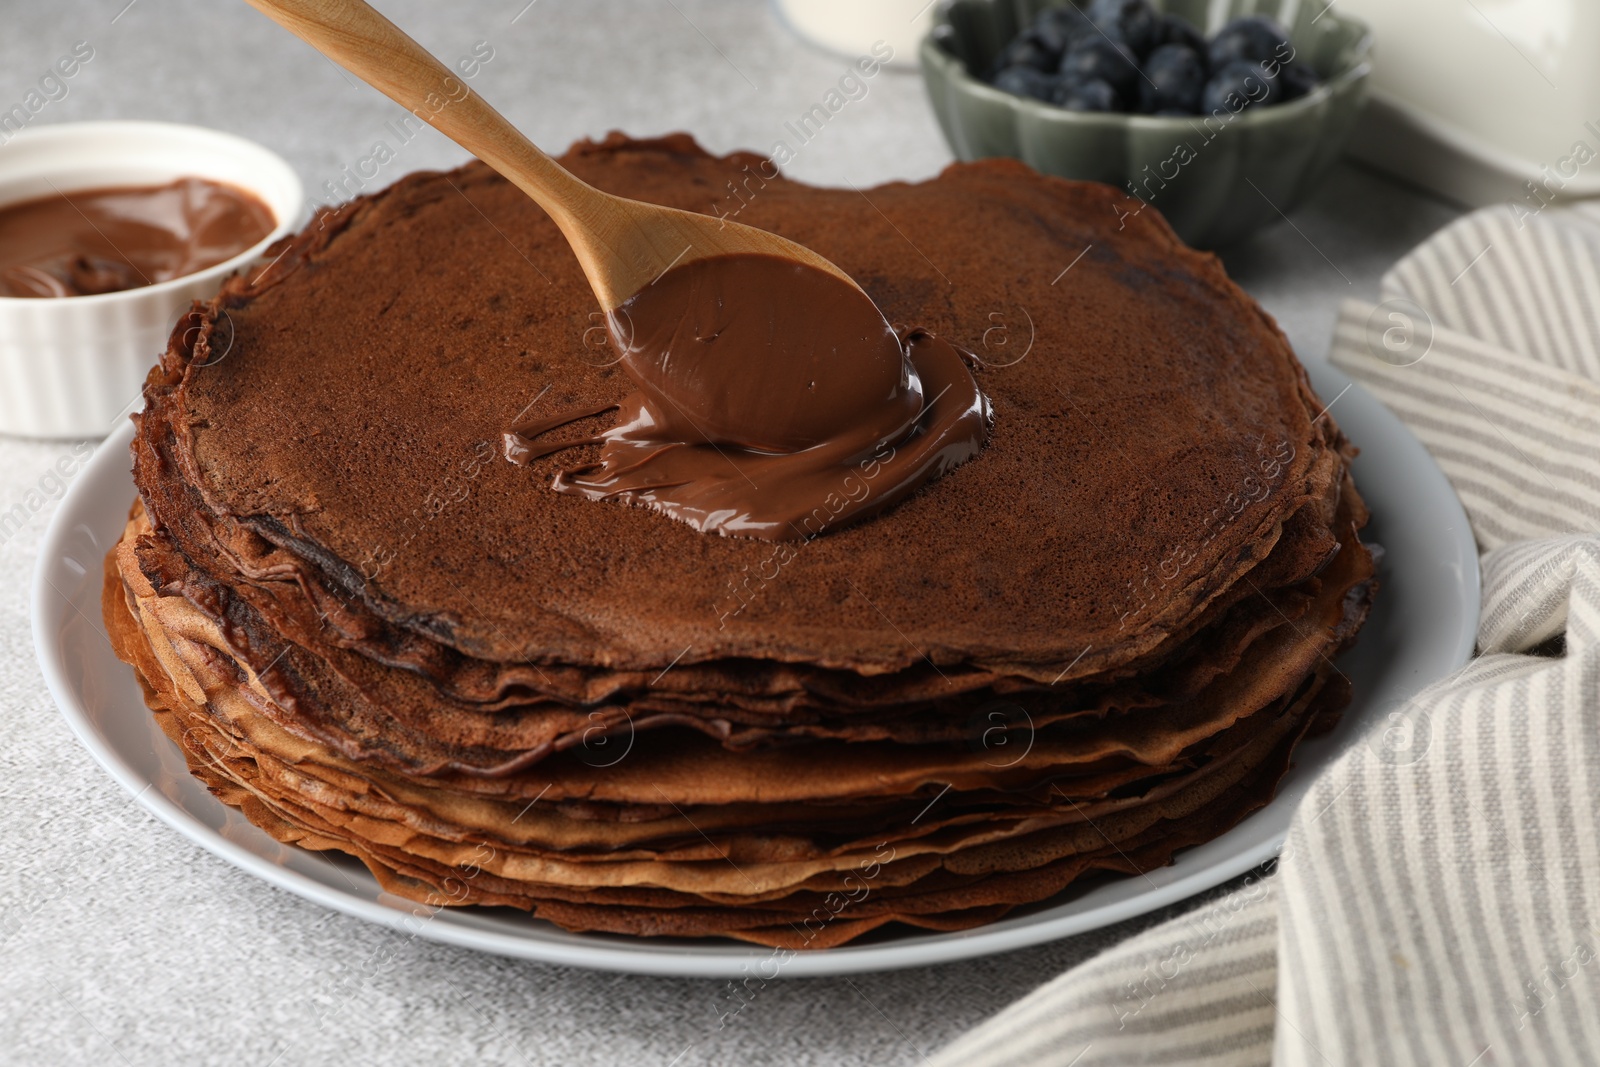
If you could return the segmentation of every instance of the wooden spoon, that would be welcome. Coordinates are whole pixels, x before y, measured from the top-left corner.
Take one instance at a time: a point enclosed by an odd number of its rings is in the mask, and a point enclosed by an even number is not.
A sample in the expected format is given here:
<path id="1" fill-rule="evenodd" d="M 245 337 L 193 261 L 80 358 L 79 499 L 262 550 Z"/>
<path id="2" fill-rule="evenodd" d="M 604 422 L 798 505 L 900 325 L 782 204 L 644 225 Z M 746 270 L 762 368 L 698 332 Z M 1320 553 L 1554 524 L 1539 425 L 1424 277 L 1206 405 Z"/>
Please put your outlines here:
<path id="1" fill-rule="evenodd" d="M 860 289 L 841 269 L 807 248 L 773 234 L 738 223 L 611 195 L 586 184 L 548 157 L 458 77 L 390 21 L 361 0 L 247 0 L 253 6 L 471 152 L 521 189 L 547 212 L 565 235 L 603 309 L 612 311 L 674 267 L 705 258 L 731 254 L 760 254 L 788 259 L 823 270 Z"/>

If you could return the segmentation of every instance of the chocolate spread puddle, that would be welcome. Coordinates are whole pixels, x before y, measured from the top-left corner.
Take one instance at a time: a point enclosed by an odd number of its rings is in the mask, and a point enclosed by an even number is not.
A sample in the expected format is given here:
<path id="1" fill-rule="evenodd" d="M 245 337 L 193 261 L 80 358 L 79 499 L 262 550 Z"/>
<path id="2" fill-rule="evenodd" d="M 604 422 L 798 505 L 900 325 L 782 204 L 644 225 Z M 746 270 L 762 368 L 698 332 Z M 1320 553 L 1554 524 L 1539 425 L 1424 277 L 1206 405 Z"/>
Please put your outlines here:
<path id="1" fill-rule="evenodd" d="M 123 291 L 189 275 L 229 259 L 264 239 L 276 225 L 271 210 L 253 195 L 224 184 L 189 176 L 161 186 L 100 188 L 53 195 L 0 208 L 0 296 L 34 298 L 67 297 Z"/>
<path id="2" fill-rule="evenodd" d="M 520 465 L 581 445 L 600 445 L 598 460 L 557 473 L 554 489 L 594 499 L 622 498 L 648 505 L 703 531 L 781 541 L 810 538 L 869 516 L 975 455 L 986 442 L 992 411 L 957 349 L 922 329 L 899 338 L 866 293 L 825 271 L 772 255 L 743 254 L 711 257 L 671 269 L 608 315 L 610 339 L 637 391 L 617 404 L 514 425 L 504 435 L 505 457 Z M 596 435 L 557 441 L 538 440 L 560 426 L 616 409 L 616 425 Z"/>

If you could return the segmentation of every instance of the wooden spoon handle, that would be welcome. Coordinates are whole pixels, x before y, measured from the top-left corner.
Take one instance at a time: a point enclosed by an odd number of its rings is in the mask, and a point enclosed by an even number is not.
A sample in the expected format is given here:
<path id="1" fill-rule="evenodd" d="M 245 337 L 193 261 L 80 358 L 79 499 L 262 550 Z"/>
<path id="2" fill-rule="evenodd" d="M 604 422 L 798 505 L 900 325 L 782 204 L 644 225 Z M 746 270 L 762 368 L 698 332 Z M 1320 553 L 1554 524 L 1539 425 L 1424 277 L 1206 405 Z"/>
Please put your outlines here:
<path id="1" fill-rule="evenodd" d="M 606 216 L 607 195 L 582 182 L 541 151 L 445 65 L 363 0 L 247 0 L 251 5 L 487 163 L 534 199 L 557 223 L 583 258 L 581 249 L 590 242 L 592 228 Z"/>

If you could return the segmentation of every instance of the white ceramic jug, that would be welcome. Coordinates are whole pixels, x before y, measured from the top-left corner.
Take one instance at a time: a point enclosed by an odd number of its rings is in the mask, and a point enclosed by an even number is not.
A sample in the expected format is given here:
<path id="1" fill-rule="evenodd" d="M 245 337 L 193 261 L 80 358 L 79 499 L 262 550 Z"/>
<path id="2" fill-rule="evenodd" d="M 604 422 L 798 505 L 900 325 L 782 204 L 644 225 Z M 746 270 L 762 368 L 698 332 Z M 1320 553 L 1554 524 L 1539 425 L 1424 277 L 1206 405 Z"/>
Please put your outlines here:
<path id="1" fill-rule="evenodd" d="M 888 65 L 910 69 L 917 67 L 917 48 L 931 25 L 936 0 L 773 0 L 781 17 L 801 36 L 820 46 L 851 58 L 872 53 L 872 45 L 882 40 L 894 50 Z"/>
<path id="2" fill-rule="evenodd" d="M 1354 155 L 1458 201 L 1475 205 L 1509 200 L 1535 207 L 1541 202 L 1600 195 L 1600 1 L 1579 0 L 1336 0 L 1340 10 L 1366 20 L 1374 29 L 1375 53 L 1370 106 L 1350 145 Z M 1303 0 L 1319 6 L 1326 0 Z"/>

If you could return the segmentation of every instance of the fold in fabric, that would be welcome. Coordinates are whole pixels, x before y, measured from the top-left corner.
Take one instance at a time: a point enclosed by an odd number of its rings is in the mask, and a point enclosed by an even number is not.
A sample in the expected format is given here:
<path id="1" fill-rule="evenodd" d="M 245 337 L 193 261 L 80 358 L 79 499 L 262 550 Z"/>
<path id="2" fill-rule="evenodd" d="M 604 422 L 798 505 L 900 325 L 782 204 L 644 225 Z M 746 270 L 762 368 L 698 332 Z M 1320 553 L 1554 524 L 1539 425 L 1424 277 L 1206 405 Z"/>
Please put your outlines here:
<path id="1" fill-rule="evenodd" d="M 1431 451 L 1463 500 L 1479 544 L 1484 584 L 1477 659 L 1388 714 L 1317 781 L 1298 809 L 1277 871 L 1128 941 L 1055 979 L 935 1055 L 936 1067 L 1128 1064 L 1283 1065 L 1590 1064 L 1600 1055 L 1600 693 L 1600 227 L 1584 212 L 1550 209 L 1529 217 L 1496 207 L 1459 219 L 1413 251 L 1385 276 L 1380 304 L 1346 303 L 1340 313 L 1330 358 L 1398 414 Z"/>

